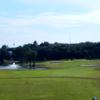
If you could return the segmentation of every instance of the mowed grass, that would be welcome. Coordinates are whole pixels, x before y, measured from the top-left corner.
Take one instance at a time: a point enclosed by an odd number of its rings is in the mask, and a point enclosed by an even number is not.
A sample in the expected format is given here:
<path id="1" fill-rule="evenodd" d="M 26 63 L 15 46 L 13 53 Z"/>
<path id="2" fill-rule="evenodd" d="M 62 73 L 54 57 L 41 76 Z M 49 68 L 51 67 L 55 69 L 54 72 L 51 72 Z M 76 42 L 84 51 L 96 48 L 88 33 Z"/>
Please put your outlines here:
<path id="1" fill-rule="evenodd" d="M 97 100 L 100 100 L 100 84 L 99 86 L 100 80 L 100 76 L 98 68 L 89 66 L 81 66 L 84 65 L 94 65 L 99 64 L 100 61 L 98 60 L 74 60 L 72 61 L 61 61 L 57 62 L 51 61 L 45 62 L 41 62 L 37 64 L 45 67 L 49 69 L 45 70 L 1 70 L 0 73 L 0 100 L 92 100 L 93 95 L 94 96 L 97 96 Z"/>
<path id="2" fill-rule="evenodd" d="M 98 100 L 100 99 L 100 92 L 98 87 L 96 87 L 96 80 L 88 80 L 74 79 L 58 78 L 37 78 L 31 79 L 32 78 L 28 79 L 1 79 L 0 82 L 0 99 L 3 100 L 92 100 L 92 98 L 94 95 L 97 96 Z"/>

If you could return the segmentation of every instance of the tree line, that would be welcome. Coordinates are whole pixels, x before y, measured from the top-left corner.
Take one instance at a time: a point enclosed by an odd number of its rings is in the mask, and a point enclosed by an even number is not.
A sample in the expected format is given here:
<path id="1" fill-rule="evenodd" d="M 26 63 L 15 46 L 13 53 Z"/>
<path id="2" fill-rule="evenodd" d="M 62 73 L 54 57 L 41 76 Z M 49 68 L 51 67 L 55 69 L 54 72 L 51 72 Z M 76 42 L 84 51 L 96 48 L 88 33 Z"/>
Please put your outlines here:
<path id="1" fill-rule="evenodd" d="M 40 44 L 37 43 L 37 41 L 35 41 L 31 44 L 26 44 L 22 46 L 19 46 L 15 48 L 9 48 L 8 46 L 4 45 L 0 48 L 0 64 L 2 64 L 6 61 L 8 60 L 12 60 L 20 62 L 31 62 L 40 61 L 53 60 L 70 59 L 99 59 L 100 57 L 100 42 L 95 42 L 97 43 L 92 42 L 88 42 L 80 43 L 71 44 L 57 43 L 58 42 L 54 43 L 44 42 Z"/>

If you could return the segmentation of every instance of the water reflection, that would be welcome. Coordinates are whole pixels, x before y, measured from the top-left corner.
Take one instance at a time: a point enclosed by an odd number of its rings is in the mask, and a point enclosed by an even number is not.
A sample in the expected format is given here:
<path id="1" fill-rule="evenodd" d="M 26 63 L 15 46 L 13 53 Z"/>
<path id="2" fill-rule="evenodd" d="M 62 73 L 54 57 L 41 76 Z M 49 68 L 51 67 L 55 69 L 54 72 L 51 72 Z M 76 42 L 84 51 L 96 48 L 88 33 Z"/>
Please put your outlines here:
<path id="1" fill-rule="evenodd" d="M 40 70 L 47 70 L 47 68 L 43 67 L 37 66 L 33 68 L 29 68 L 29 66 L 24 66 L 26 65 L 22 66 L 21 66 L 17 64 L 13 63 L 14 64 L 11 64 L 7 66 L 0 66 L 0 70 L 12 70 L 23 69 L 27 69 Z"/>
<path id="2" fill-rule="evenodd" d="M 12 64 L 11 64 L 7 66 L 0 66 L 0 69 L 14 69 L 12 70 L 16 69 L 20 69 L 22 67 L 14 63 Z"/>

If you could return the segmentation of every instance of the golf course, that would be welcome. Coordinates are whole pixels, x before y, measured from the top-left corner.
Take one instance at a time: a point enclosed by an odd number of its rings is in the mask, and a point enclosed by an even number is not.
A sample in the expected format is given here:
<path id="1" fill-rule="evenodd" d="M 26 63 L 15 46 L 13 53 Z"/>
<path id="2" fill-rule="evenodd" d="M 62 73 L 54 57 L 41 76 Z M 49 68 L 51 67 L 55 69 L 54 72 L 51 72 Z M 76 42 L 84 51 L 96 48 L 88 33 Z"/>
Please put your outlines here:
<path id="1" fill-rule="evenodd" d="M 45 69 L 41 69 L 15 70 L 0 70 L 0 100 L 92 100 L 92 99 L 95 95 L 97 98 L 97 100 L 100 100 L 100 60 L 86 60 L 82 59 L 84 60 L 65 60 L 53 61 L 37 62 L 36 65 L 37 67 L 42 68 L 42 67 Z"/>

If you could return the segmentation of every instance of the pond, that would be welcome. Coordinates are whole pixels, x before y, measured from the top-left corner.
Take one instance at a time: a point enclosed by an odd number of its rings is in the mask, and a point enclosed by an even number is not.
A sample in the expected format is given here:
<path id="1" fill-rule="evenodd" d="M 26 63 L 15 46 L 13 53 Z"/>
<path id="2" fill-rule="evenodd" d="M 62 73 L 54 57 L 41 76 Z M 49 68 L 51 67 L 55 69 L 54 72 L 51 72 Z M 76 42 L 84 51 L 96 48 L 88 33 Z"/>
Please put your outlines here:
<path id="1" fill-rule="evenodd" d="M 7 66 L 0 66 L 0 69 L 13 69 L 11 70 L 17 69 L 21 69 L 22 67 L 14 63 L 12 64 L 11 64 Z"/>
<path id="2" fill-rule="evenodd" d="M 12 70 L 25 69 L 29 69 L 24 67 L 23 67 L 17 64 L 14 63 L 6 66 L 0 66 L 0 70 Z M 33 70 L 46 70 L 48 68 L 40 67 L 36 66 L 38 67 L 33 68 Z"/>

